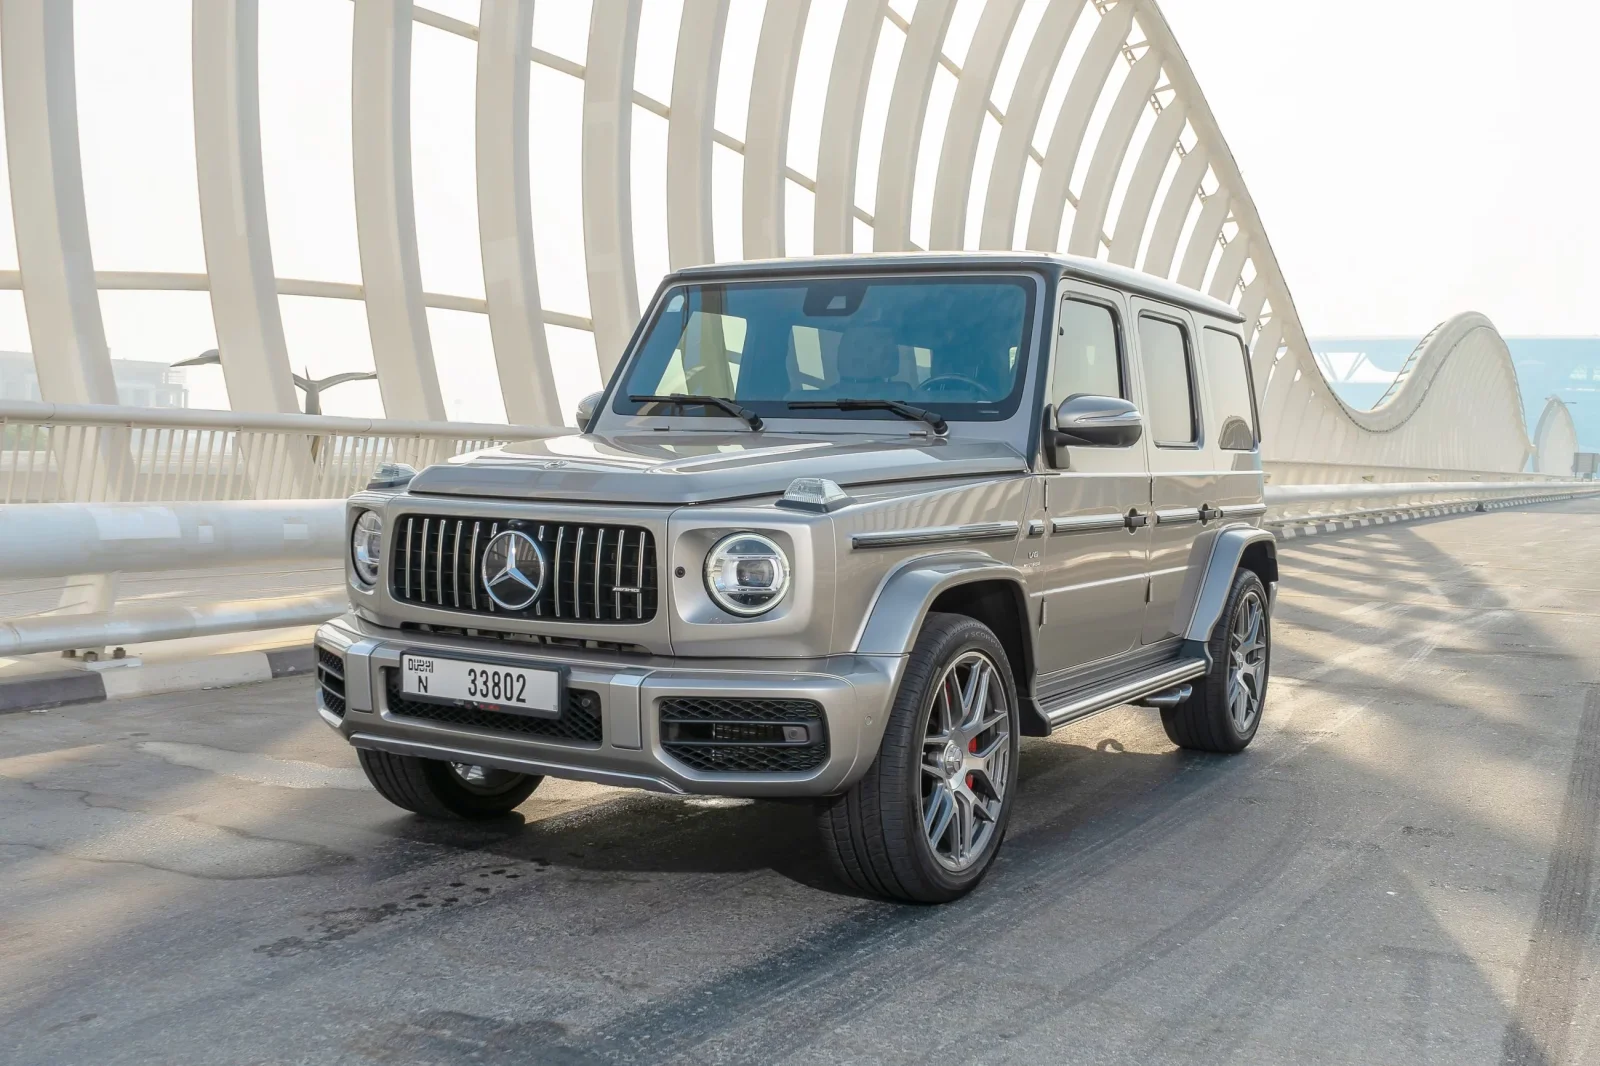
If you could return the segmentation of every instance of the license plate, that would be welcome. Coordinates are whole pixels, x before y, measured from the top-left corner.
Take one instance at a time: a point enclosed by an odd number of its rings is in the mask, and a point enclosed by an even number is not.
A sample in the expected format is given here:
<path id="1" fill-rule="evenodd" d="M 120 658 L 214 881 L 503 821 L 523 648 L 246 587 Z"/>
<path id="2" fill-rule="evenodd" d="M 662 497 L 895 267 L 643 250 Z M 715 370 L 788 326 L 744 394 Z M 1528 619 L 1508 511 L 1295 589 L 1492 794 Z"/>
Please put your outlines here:
<path id="1" fill-rule="evenodd" d="M 546 716 L 559 715 L 562 674 L 557 671 L 410 654 L 401 656 L 401 690 L 404 695 L 430 701 L 484 704 Z"/>

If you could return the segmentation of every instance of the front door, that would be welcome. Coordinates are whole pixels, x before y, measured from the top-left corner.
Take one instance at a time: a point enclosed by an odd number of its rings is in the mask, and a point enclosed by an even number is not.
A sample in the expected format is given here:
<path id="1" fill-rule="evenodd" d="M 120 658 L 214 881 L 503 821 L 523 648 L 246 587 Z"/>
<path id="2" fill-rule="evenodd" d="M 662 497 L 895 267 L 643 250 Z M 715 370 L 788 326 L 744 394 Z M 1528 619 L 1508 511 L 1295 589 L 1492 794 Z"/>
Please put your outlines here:
<path id="1" fill-rule="evenodd" d="M 1134 333 L 1139 353 L 1140 405 L 1145 417 L 1144 447 L 1150 467 L 1154 519 L 1149 551 L 1149 604 L 1143 620 L 1141 643 L 1149 645 L 1178 636 L 1182 629 L 1176 616 L 1181 593 L 1192 562 L 1196 540 L 1205 528 L 1215 496 L 1216 473 L 1206 446 L 1196 362 L 1195 334 L 1190 316 L 1180 309 L 1138 298 L 1130 300 L 1136 323 Z"/>
<path id="2" fill-rule="evenodd" d="M 1138 647 L 1145 606 L 1146 556 L 1150 530 L 1138 520 L 1150 511 L 1149 480 L 1143 446 L 1119 448 L 1065 446 L 1039 458 L 1028 536 L 1021 542 L 1039 633 L 1039 692 L 1066 686 L 1080 669 Z M 1125 297 L 1115 291 L 1071 281 L 1063 285 L 1047 400 L 1054 406 L 1075 393 L 1132 398 Z"/>

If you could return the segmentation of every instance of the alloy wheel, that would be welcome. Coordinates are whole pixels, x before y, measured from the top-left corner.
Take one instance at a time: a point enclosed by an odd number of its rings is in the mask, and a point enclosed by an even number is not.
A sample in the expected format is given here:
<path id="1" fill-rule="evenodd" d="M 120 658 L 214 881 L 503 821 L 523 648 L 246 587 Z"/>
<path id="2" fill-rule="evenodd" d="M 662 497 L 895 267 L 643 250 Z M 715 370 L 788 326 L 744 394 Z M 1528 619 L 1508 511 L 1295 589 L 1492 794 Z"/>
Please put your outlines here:
<path id="1" fill-rule="evenodd" d="M 921 783 L 922 827 L 935 860 L 947 869 L 957 873 L 972 866 L 984 854 L 999 825 L 1013 769 L 1006 690 L 993 661 L 981 651 L 968 651 L 949 664 L 940 677 L 930 710 L 924 738 Z"/>
<path id="2" fill-rule="evenodd" d="M 1266 614 L 1264 604 L 1258 592 L 1250 591 L 1242 598 L 1235 611 L 1230 629 L 1227 692 L 1228 711 L 1236 730 L 1242 735 L 1248 734 L 1260 712 L 1267 672 Z"/>

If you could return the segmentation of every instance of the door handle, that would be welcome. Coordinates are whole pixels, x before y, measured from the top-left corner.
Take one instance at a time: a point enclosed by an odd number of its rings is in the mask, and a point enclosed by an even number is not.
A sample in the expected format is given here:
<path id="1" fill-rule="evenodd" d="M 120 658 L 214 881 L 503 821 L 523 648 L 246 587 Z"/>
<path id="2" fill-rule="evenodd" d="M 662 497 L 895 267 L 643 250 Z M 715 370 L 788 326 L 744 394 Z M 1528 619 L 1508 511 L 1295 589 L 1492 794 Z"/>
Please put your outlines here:
<path id="1" fill-rule="evenodd" d="M 1124 519 L 1124 525 L 1130 533 L 1149 524 L 1150 520 L 1150 514 L 1142 514 L 1135 509 L 1131 509 Z"/>
<path id="2" fill-rule="evenodd" d="M 1199 516 L 1202 524 L 1214 519 L 1219 519 L 1223 517 L 1225 512 L 1222 508 L 1214 507 L 1208 504 L 1204 504 L 1199 509 Z"/>

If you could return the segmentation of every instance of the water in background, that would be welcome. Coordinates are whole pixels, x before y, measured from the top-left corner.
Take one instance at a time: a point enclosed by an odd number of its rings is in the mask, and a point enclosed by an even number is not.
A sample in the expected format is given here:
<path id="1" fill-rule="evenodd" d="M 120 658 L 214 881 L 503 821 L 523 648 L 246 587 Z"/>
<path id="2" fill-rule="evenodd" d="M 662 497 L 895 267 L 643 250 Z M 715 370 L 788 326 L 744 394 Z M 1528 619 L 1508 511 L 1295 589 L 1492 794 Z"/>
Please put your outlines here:
<path id="1" fill-rule="evenodd" d="M 1531 435 L 1548 397 L 1555 394 L 1568 403 L 1578 432 L 1580 451 L 1600 451 L 1600 337 L 1507 337 L 1517 374 L 1527 427 Z M 1320 338 L 1311 340 L 1313 351 L 1336 393 L 1350 406 L 1366 410 L 1378 402 L 1420 338 Z"/>

